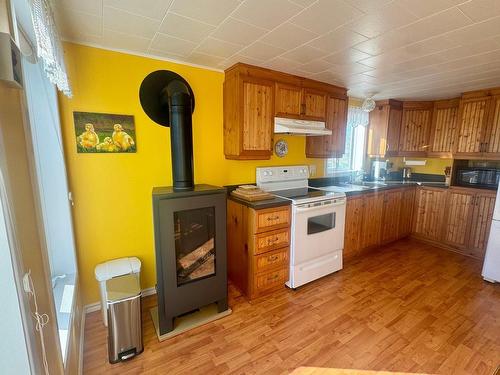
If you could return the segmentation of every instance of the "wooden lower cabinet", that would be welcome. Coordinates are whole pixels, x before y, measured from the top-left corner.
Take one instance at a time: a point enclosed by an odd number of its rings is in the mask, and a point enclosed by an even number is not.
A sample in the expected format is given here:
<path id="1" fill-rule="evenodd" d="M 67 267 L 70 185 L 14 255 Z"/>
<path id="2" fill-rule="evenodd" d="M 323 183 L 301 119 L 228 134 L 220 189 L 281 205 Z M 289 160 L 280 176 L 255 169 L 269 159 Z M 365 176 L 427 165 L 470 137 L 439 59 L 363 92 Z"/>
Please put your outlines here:
<path id="1" fill-rule="evenodd" d="M 399 232 L 400 218 L 402 202 L 402 190 L 391 190 L 384 193 L 384 204 L 382 224 L 381 239 L 381 243 L 386 243 L 394 241 L 399 238 Z"/>
<path id="2" fill-rule="evenodd" d="M 399 233 L 398 238 L 403 238 L 410 235 L 412 231 L 413 216 L 414 210 L 414 206 L 416 189 L 414 187 L 402 189 L 402 194 L 400 210 L 399 225 L 398 229 Z"/>
<path id="3" fill-rule="evenodd" d="M 440 188 L 418 187 L 416 193 L 413 223 L 413 232 L 416 236 L 431 240 L 438 241 L 441 239 L 446 202 L 446 198 L 447 190 Z"/>
<path id="4" fill-rule="evenodd" d="M 457 191 L 448 191 L 446 204 L 447 208 L 446 213 L 446 219 L 444 225 L 443 241 L 447 244 L 454 247 L 465 249 L 468 244 L 468 238 L 467 233 L 470 226 L 472 215 L 472 207 L 475 195 L 473 192 L 462 190 Z"/>
<path id="5" fill-rule="evenodd" d="M 381 217 L 382 219 L 384 204 L 384 193 L 376 193 L 374 194 L 367 194 L 364 198 L 364 202 L 363 215 L 365 219 L 363 221 L 361 237 L 361 245 L 363 249 L 375 246 L 380 244 L 380 234 L 382 222 Z"/>
<path id="6" fill-rule="evenodd" d="M 284 286 L 285 282 L 288 281 L 289 263 L 290 229 L 290 206 L 285 206 L 256 210 L 229 198 L 227 204 L 227 240 L 228 262 L 228 276 L 232 283 L 250 299 L 264 295 Z"/>
<path id="7" fill-rule="evenodd" d="M 344 244 L 343 259 L 347 260 L 358 254 L 361 250 L 361 231 L 363 219 L 363 214 L 364 200 L 362 195 L 347 197 L 344 239 Z"/>

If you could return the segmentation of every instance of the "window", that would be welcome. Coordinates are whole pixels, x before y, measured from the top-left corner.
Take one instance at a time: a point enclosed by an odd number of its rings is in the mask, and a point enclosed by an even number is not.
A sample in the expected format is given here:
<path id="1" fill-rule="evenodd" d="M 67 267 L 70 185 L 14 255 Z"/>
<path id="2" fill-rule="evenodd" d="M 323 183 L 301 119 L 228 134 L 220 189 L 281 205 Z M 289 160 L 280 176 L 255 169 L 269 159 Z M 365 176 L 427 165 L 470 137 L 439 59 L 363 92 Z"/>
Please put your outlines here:
<path id="1" fill-rule="evenodd" d="M 327 159 L 325 166 L 325 175 L 331 175 L 337 172 L 356 172 L 362 170 L 365 156 L 365 150 L 369 117 L 368 112 L 363 111 L 360 107 L 349 106 L 348 111 L 346 131 L 346 137 L 345 152 L 343 156 L 339 158 L 333 158 Z"/>

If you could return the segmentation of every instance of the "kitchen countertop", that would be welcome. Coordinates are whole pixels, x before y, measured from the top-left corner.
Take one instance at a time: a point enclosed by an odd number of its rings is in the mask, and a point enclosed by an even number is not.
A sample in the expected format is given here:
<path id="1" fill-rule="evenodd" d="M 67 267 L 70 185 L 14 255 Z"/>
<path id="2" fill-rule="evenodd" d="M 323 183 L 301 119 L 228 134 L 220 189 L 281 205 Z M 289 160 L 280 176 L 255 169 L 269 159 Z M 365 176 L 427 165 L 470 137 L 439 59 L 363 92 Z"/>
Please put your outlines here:
<path id="1" fill-rule="evenodd" d="M 235 189 L 241 185 L 232 185 L 224 187 L 227 189 L 227 198 L 239 203 L 249 207 L 257 210 L 262 209 L 290 205 L 291 201 L 286 199 L 275 197 L 277 198 L 268 199 L 260 201 L 247 201 L 231 195 L 230 192 Z"/>

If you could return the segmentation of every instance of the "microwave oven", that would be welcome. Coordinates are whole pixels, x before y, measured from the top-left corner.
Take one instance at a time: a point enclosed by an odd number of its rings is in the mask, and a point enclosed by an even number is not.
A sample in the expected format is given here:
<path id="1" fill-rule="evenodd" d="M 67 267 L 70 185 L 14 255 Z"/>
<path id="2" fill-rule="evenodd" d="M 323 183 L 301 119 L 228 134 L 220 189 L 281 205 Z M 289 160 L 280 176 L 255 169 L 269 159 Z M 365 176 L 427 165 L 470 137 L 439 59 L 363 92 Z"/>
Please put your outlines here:
<path id="1" fill-rule="evenodd" d="M 500 178 L 500 169 L 489 168 L 471 167 L 460 167 L 455 170 L 454 179 L 454 185 L 466 187 L 482 188 L 489 189 L 497 189 L 499 184 Z"/>

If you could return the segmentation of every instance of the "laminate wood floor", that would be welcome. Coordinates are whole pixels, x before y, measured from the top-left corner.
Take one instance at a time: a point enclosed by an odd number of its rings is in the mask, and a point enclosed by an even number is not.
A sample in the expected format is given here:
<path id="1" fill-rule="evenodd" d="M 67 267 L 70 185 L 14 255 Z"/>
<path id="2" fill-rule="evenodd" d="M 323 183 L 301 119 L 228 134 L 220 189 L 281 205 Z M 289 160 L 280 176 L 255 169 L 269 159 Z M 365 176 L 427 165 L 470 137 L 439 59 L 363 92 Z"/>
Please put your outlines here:
<path id="1" fill-rule="evenodd" d="M 295 291 L 284 289 L 250 303 L 231 286 L 229 292 L 232 315 L 161 343 L 157 340 L 148 309 L 156 304 L 155 296 L 145 298 L 143 306 L 144 353 L 128 362 L 112 365 L 107 360 L 106 330 L 101 321 L 100 311 L 88 315 L 85 329 L 84 374 L 286 374 L 301 366 L 454 374 L 492 374 L 500 362 L 500 285 L 487 283 L 480 277 L 481 265 L 479 261 L 413 240 L 402 240 L 359 257 L 346 264 L 343 270 L 309 284 Z"/>

